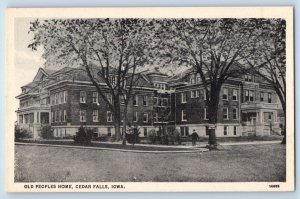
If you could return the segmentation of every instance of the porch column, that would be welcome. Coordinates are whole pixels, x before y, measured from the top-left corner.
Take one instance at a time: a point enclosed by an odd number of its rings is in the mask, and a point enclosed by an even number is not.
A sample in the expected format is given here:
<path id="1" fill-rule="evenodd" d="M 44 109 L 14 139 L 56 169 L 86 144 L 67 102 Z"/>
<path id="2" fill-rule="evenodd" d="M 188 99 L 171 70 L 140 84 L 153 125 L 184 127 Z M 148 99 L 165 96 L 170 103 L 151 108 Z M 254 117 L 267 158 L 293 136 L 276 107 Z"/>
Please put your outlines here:
<path id="1" fill-rule="evenodd" d="M 277 111 L 274 111 L 274 122 L 277 123 Z"/>
<path id="2" fill-rule="evenodd" d="M 262 125 L 264 122 L 263 112 L 264 111 L 260 110 L 260 121 Z"/>
<path id="3" fill-rule="evenodd" d="M 34 112 L 34 123 L 39 123 L 39 112 L 34 111 L 33 114 Z"/>

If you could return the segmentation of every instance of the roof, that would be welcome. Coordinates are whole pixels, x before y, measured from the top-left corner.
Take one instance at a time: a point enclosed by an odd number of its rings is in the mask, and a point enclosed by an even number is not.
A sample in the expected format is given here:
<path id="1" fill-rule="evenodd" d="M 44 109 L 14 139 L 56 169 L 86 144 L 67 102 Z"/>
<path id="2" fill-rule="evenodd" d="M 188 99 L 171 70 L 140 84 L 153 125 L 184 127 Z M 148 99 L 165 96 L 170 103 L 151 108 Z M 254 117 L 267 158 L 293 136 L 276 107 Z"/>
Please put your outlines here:
<path id="1" fill-rule="evenodd" d="M 53 73 L 57 71 L 57 70 L 45 68 L 41 68 L 49 75 L 52 75 Z"/>

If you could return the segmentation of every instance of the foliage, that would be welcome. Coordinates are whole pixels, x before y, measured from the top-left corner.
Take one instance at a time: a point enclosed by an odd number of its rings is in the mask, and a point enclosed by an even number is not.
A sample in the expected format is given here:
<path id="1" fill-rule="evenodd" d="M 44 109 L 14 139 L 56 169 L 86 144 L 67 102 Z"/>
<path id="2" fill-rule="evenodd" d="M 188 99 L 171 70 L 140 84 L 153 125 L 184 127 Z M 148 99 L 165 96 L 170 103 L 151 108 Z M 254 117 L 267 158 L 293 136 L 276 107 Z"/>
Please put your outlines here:
<path id="1" fill-rule="evenodd" d="M 33 41 L 27 46 L 33 50 L 37 50 L 39 46 L 43 46 L 44 52 L 43 56 L 46 60 L 46 66 L 53 67 L 53 65 L 64 66 L 80 66 L 87 74 L 100 95 L 104 100 L 113 114 L 115 122 L 115 126 L 117 138 L 120 138 L 120 102 L 120 98 L 124 98 L 126 107 L 132 94 L 132 87 L 137 81 L 137 75 L 145 65 L 152 64 L 154 56 L 155 46 L 157 42 L 154 36 L 156 27 L 153 20 L 139 19 L 98 19 L 67 19 L 35 20 L 31 24 L 29 33 L 33 33 L 34 37 Z M 105 91 L 97 84 L 101 79 L 108 87 Z M 107 89 L 112 96 L 112 101 L 106 96 Z M 111 74 L 116 78 L 111 78 Z"/>
<path id="2" fill-rule="evenodd" d="M 29 130 L 24 128 L 19 127 L 21 126 L 15 125 L 15 140 L 26 138 L 31 138 L 33 137 L 33 133 Z"/>
<path id="3" fill-rule="evenodd" d="M 93 130 L 88 128 L 88 129 L 83 127 L 82 125 L 81 127 L 79 127 L 78 131 L 74 137 L 74 142 L 76 143 L 83 144 L 87 145 L 85 144 L 90 144 L 91 142 L 92 137 L 93 133 Z"/>
<path id="4" fill-rule="evenodd" d="M 246 72 L 244 65 L 246 61 L 244 60 L 255 54 L 260 47 L 259 44 L 264 40 L 260 37 L 262 26 L 272 27 L 273 19 L 227 19 L 178 19 L 164 20 L 161 24 L 161 28 L 156 36 L 161 38 L 160 47 L 165 64 L 179 65 L 184 66 L 191 67 L 193 72 L 200 78 L 207 97 L 206 101 L 207 105 L 208 119 L 210 124 L 216 124 L 217 120 L 219 100 L 221 89 L 224 83 L 230 78 L 235 77 Z M 215 130 L 211 130 L 210 137 L 210 144 L 216 145 Z"/>
<path id="5" fill-rule="evenodd" d="M 45 139 L 50 139 L 54 137 L 53 132 L 53 130 L 51 126 L 49 125 L 44 125 L 43 127 L 42 125 L 41 132 L 41 137 Z"/>

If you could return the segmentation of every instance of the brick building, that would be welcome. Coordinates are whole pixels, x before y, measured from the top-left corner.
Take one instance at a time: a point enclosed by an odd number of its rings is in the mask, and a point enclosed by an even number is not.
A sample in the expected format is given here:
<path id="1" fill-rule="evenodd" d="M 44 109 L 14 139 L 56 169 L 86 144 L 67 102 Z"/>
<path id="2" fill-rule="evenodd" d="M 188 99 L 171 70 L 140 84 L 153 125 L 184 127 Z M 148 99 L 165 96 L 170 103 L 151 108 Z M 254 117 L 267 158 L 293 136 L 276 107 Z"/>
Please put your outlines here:
<path id="1" fill-rule="evenodd" d="M 17 123 L 20 127 L 29 129 L 33 132 L 34 137 L 38 137 L 42 125 L 49 124 L 54 128 L 54 137 L 65 137 L 74 135 L 81 125 L 92 128 L 95 136 L 107 135 L 111 137 L 114 133 L 114 119 L 108 106 L 96 91 L 85 72 L 80 68 L 72 68 L 66 67 L 56 71 L 40 68 L 32 82 L 22 87 L 22 93 L 16 97 L 20 100 L 20 106 L 17 111 L 18 119 Z M 156 132 L 166 127 L 167 131 L 174 131 L 175 127 L 183 136 L 188 136 L 195 129 L 200 136 L 207 136 L 208 123 L 206 109 L 206 96 L 199 77 L 190 69 L 179 75 L 171 76 L 162 73 L 157 69 L 145 74 L 140 74 L 138 86 L 134 87 L 133 95 L 129 102 L 127 114 L 128 123 L 139 128 L 140 136 L 147 136 L 151 130 Z M 231 136 L 242 136 L 251 134 L 262 135 L 267 135 L 280 132 L 277 114 L 281 109 L 275 91 L 260 78 L 252 75 L 246 75 L 239 78 L 232 78 L 223 85 L 220 98 L 218 120 L 216 132 L 217 137 Z M 100 81 L 99 85 L 105 90 L 106 84 Z M 121 102 L 121 111 L 123 106 Z"/>

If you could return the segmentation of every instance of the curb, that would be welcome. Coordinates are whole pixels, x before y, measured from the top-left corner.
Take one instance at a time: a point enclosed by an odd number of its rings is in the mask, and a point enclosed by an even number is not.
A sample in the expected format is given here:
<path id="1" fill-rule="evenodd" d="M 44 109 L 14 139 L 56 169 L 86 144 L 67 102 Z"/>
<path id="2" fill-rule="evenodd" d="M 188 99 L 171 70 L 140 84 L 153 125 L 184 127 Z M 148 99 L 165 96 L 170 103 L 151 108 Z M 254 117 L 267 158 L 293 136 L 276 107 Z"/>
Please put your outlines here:
<path id="1" fill-rule="evenodd" d="M 153 154 L 162 153 L 192 153 L 203 152 L 207 152 L 210 150 L 202 149 L 188 149 L 185 151 L 149 151 L 137 150 L 119 149 L 110 148 L 98 147 L 93 147 L 77 146 L 63 145 L 45 144 L 33 143 L 29 143 L 15 142 L 15 145 L 19 145 L 38 146 L 52 147 L 71 148 L 85 149 L 98 150 L 115 151 L 124 152 L 143 153 L 155 153 Z"/>

